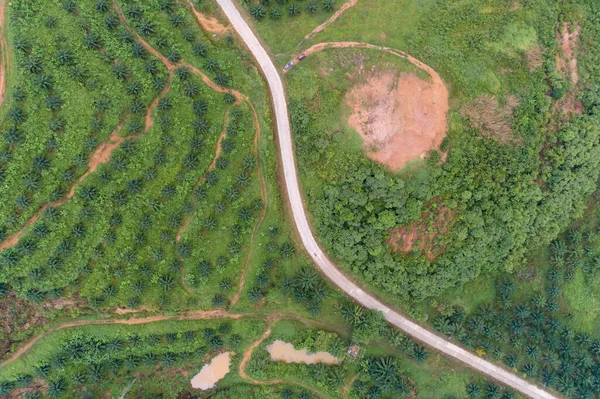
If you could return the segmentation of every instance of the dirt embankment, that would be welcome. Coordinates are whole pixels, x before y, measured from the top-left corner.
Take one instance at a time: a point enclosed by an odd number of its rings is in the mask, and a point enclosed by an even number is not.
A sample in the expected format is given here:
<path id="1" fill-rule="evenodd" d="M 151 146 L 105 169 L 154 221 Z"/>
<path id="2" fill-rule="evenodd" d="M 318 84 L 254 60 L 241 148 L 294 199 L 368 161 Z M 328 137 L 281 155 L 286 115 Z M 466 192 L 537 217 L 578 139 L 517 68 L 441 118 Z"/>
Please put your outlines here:
<path id="1" fill-rule="evenodd" d="M 221 24 L 216 18 L 207 16 L 197 11 L 192 1 L 190 1 L 189 4 L 193 13 L 203 30 L 213 33 L 217 34 L 228 33 L 232 27 L 227 27 Z"/>
<path id="2" fill-rule="evenodd" d="M 573 113 L 579 116 L 583 111 L 583 106 L 581 102 L 577 101 L 576 96 L 577 86 L 579 82 L 577 52 L 578 40 L 581 30 L 581 26 L 575 26 L 574 30 L 566 21 L 558 35 L 560 46 L 559 50 L 556 56 L 556 69 L 571 83 L 571 88 L 564 93 L 564 97 L 557 102 L 557 108 L 566 114 Z"/>

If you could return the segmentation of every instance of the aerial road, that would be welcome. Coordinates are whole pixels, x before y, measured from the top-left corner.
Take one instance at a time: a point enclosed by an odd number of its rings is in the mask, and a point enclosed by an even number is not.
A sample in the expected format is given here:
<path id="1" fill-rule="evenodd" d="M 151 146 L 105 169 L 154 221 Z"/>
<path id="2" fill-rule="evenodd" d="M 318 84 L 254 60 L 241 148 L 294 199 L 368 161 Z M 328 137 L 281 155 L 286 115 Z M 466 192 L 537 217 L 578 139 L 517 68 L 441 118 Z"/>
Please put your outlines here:
<path id="1" fill-rule="evenodd" d="M 494 364 L 432 332 L 392 309 L 363 290 L 340 271 L 327 257 L 316 241 L 309 224 L 299 188 L 286 97 L 280 74 L 268 54 L 231 0 L 216 0 L 235 29 L 257 61 L 266 79 L 271 93 L 286 188 L 295 224 L 303 245 L 313 261 L 332 282 L 357 302 L 370 309 L 381 311 L 388 322 L 396 326 L 408 335 L 437 350 L 500 382 L 526 396 L 535 399 L 559 399 L 557 396 L 526 380 L 506 369 Z"/>

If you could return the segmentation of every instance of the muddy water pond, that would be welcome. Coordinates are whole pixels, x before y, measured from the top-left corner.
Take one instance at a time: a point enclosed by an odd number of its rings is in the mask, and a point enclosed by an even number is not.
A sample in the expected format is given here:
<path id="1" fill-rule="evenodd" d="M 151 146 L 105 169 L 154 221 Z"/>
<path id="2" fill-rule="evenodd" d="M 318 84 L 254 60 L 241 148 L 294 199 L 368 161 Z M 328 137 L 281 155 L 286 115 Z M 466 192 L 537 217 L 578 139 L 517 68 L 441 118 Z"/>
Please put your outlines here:
<path id="1" fill-rule="evenodd" d="M 210 363 L 204 365 L 199 373 L 192 378 L 191 383 L 192 387 L 203 390 L 207 390 L 215 387 L 217 382 L 222 379 L 223 379 L 230 369 L 230 352 L 225 352 L 213 358 Z"/>
<path id="2" fill-rule="evenodd" d="M 267 347 L 267 351 L 269 352 L 272 361 L 283 361 L 287 363 L 297 363 L 314 364 L 318 363 L 331 364 L 339 364 L 340 360 L 327 352 L 310 353 L 305 349 L 294 349 L 293 345 L 279 340 L 277 340 Z"/>

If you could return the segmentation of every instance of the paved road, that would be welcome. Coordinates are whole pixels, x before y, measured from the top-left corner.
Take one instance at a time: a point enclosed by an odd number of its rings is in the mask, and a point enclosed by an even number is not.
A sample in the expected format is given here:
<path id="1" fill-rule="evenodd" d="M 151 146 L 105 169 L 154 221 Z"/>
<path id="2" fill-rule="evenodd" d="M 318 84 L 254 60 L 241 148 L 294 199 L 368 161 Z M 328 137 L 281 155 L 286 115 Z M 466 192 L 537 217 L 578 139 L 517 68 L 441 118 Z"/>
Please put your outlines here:
<path id="1" fill-rule="evenodd" d="M 448 341 L 393 310 L 360 288 L 340 271 L 328 258 L 316 242 L 308 222 L 299 188 L 286 99 L 281 77 L 269 56 L 257 38 L 231 0 L 216 0 L 236 30 L 258 62 L 267 80 L 272 96 L 287 194 L 290 202 L 294 220 L 303 244 L 315 263 L 328 278 L 342 290 L 365 307 L 381 311 L 387 320 L 409 335 L 447 355 L 456 359 L 531 398 L 540 399 L 558 399 L 558 397 L 523 379 L 509 371 L 483 359 L 476 355 Z"/>

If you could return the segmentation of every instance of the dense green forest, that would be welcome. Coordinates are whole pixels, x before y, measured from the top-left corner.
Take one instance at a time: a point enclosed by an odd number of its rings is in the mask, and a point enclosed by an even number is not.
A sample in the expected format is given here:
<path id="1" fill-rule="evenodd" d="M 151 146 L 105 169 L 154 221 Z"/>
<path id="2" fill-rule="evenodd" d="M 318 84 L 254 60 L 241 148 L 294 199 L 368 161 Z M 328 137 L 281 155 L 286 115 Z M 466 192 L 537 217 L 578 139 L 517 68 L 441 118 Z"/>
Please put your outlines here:
<path id="1" fill-rule="evenodd" d="M 485 273 L 500 270 L 509 272 L 523 263 L 526 252 L 553 239 L 575 217 L 581 214 L 586 200 L 595 189 L 600 157 L 598 108 L 600 77 L 598 69 L 598 3 L 587 1 L 565 4 L 542 0 L 526 2 L 518 11 L 511 11 L 508 3 L 494 3 L 493 12 L 482 13 L 483 2 L 436 2 L 420 22 L 414 35 L 408 37 L 409 52 L 432 66 L 451 84 L 453 97 L 463 104 L 483 94 L 504 98 L 516 94 L 520 104 L 514 111 L 512 126 L 514 140 L 504 143 L 491 137 L 483 137 L 454 107 L 450 112 L 450 130 L 440 149 L 448 154 L 443 164 L 435 151 L 424 161 L 395 175 L 349 148 L 346 130 L 337 119 L 325 115 L 339 115 L 339 104 L 347 87 L 337 69 L 349 67 L 331 62 L 342 57 L 320 57 L 313 63 L 333 72 L 327 77 L 304 69 L 290 73 L 291 109 L 301 171 L 320 237 L 332 254 L 368 283 L 395 297 L 418 299 L 434 296 Z M 432 232 L 439 209 L 447 209 L 454 216 L 446 232 L 436 237 L 430 255 L 419 251 L 417 243 L 411 253 L 395 252 L 389 242 L 391 230 L 421 221 L 426 214 L 427 231 Z M 577 89 L 556 74 L 557 33 L 566 22 L 582 25 L 578 55 L 580 80 Z M 530 35 L 545 54 L 541 67 L 528 73 L 527 57 L 519 48 L 519 40 L 526 40 Z M 574 91 L 583 108 L 581 115 L 565 115 L 557 109 L 557 103 L 567 90 Z M 515 30 L 529 20 L 534 31 Z M 319 87 L 311 85 L 317 78 L 321 80 Z M 512 34 L 517 39 L 506 42 Z"/>

